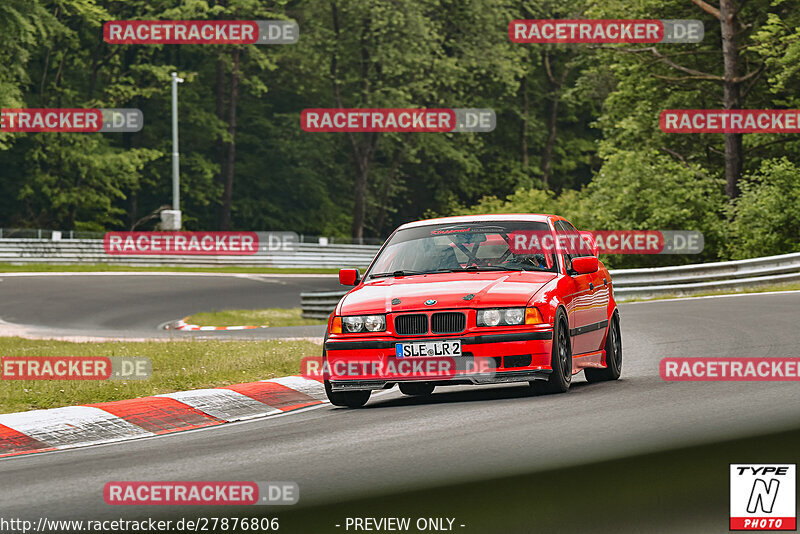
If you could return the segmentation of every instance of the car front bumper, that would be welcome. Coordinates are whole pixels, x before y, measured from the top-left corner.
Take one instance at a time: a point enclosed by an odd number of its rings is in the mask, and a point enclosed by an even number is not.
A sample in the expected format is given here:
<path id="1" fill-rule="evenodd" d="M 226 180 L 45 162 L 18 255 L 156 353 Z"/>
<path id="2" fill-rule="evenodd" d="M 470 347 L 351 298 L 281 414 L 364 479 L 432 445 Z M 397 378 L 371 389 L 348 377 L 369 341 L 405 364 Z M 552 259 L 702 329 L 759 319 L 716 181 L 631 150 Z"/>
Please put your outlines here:
<path id="1" fill-rule="evenodd" d="M 541 325 L 537 328 L 511 332 L 426 336 L 397 336 L 387 335 L 355 339 L 345 335 L 329 338 L 325 343 L 325 349 L 328 373 L 325 377 L 329 382 L 333 391 L 383 389 L 399 382 L 429 382 L 438 385 L 485 384 L 524 382 L 547 378 L 551 370 L 552 339 L 553 335 L 552 325 Z M 369 363 L 384 366 L 394 364 L 425 361 L 430 358 L 396 358 L 396 343 L 428 341 L 461 340 L 462 356 L 451 358 L 459 371 L 443 375 L 435 372 L 385 376 L 373 371 L 367 375 L 355 375 L 340 371 L 345 368 L 343 364 L 357 362 L 360 366 Z M 489 358 L 494 369 L 490 372 L 478 372 L 469 362 L 475 363 Z"/>

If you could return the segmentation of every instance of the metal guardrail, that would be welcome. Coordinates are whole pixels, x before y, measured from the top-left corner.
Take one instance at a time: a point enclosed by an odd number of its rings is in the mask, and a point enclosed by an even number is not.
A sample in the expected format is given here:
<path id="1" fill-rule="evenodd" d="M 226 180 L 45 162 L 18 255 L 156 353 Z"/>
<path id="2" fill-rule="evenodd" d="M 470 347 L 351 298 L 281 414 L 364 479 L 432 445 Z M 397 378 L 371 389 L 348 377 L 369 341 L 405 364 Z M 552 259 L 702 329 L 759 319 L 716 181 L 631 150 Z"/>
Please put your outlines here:
<path id="1" fill-rule="evenodd" d="M 64 265 L 86 263 L 98 263 L 129 266 L 171 266 L 204 267 L 238 266 L 249 267 L 302 268 L 338 268 L 343 266 L 363 268 L 367 267 L 378 250 L 379 246 L 339 244 L 330 244 L 326 245 L 303 243 L 297 245 L 296 250 L 289 252 L 276 252 L 247 256 L 222 256 L 176 255 L 164 256 L 142 255 L 110 255 L 105 253 L 102 240 L 94 239 L 65 239 L 61 240 L 39 239 L 15 239 L 0 239 L 0 263 L 11 263 L 20 264 L 31 263 Z"/>
<path id="2" fill-rule="evenodd" d="M 86 231 L 41 229 L 31 228 L 8 228 L 0 227 L 0 239 L 4 238 L 61 240 L 90 239 L 103 239 L 106 232 Z M 345 238 L 330 236 L 309 235 L 300 233 L 298 237 L 298 243 L 317 244 L 321 242 L 325 244 L 352 245 L 366 245 L 379 246 L 383 244 L 383 239 L 370 237 L 362 238 Z"/>
<path id="3" fill-rule="evenodd" d="M 301 293 L 302 317 L 306 318 L 321 319 L 327 319 L 343 296 L 348 292 L 344 291 L 314 292 L 305 292 Z"/>
<path id="4" fill-rule="evenodd" d="M 99 263 L 127 266 L 177 266 L 200 267 L 241 266 L 247 267 L 312 268 L 367 267 L 380 247 L 366 245 L 300 243 L 293 252 L 277 252 L 248 256 L 191 256 L 109 255 L 104 252 L 102 239 L 71 239 L 1 238 L 0 243 L 0 263 L 23 264 L 27 263 L 62 264 Z M 610 270 L 617 300 L 648 299 L 669 295 L 679 296 L 719 290 L 740 290 L 771 284 L 800 281 L 800 253 L 789 254 L 735 261 L 641 269 Z M 341 292 L 305 293 L 301 296 L 305 316 L 325 319 L 345 292 Z"/>
<path id="5" fill-rule="evenodd" d="M 800 253 L 790 254 L 743 260 L 656 268 L 611 270 L 615 299 L 620 302 L 635 299 L 651 299 L 666 296 L 685 296 L 699 293 L 723 290 L 742 290 L 767 285 L 800 281 Z M 326 319 L 347 291 L 333 291 L 331 292 L 314 292 L 300 293 L 304 317 Z"/>
<path id="6" fill-rule="evenodd" d="M 720 290 L 743 290 L 765 285 L 800 281 L 800 253 L 789 254 L 742 260 L 644 269 L 610 270 L 616 298 L 621 301 L 635 299 L 649 299 L 669 295 L 681 296 Z"/>

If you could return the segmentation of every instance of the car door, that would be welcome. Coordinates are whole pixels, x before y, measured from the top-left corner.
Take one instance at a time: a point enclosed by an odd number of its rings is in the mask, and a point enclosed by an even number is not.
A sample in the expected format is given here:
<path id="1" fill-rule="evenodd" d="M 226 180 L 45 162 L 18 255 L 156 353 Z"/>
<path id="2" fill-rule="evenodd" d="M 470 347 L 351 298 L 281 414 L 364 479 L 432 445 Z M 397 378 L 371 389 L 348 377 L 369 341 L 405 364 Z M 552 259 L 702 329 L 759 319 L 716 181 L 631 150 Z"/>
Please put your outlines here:
<path id="1" fill-rule="evenodd" d="M 578 255 L 570 252 L 570 247 L 562 247 L 561 251 L 564 261 L 566 275 L 570 277 L 573 283 L 572 288 L 564 297 L 569 321 L 571 346 L 574 355 L 592 351 L 585 335 L 581 334 L 588 321 L 587 310 L 592 298 L 592 291 L 590 287 L 592 279 L 590 274 L 581 275 L 576 273 L 572 267 L 572 259 Z M 560 244 L 569 243 L 573 238 L 572 231 L 563 221 L 559 220 L 554 222 L 557 237 Z"/>
<path id="2" fill-rule="evenodd" d="M 574 332 L 580 351 L 573 348 L 573 353 L 577 354 L 601 350 L 607 324 L 607 312 L 609 301 L 609 285 L 602 272 L 598 270 L 593 273 L 579 275 L 573 271 L 572 278 L 581 279 L 580 287 L 588 289 L 579 296 L 578 310 L 576 314 L 579 318 L 578 330 Z M 572 251 L 565 260 L 565 264 L 571 269 L 571 262 L 573 258 L 584 256 L 591 256 L 592 252 L 584 251 L 584 246 Z M 575 227 L 566 221 L 560 221 L 567 234 L 573 239 L 580 239 L 580 234 Z"/>

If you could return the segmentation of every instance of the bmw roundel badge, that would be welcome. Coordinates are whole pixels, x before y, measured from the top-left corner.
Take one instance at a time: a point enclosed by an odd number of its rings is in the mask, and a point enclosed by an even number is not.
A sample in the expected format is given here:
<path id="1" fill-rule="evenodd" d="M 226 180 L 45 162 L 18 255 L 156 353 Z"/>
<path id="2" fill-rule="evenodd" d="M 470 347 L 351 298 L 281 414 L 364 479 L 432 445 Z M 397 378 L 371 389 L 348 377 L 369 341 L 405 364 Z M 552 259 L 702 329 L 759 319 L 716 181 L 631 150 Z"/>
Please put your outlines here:
<path id="1" fill-rule="evenodd" d="M 437 301 L 433 299 L 429 299 L 425 301 L 424 304 L 428 306 L 431 306 L 437 303 Z"/>

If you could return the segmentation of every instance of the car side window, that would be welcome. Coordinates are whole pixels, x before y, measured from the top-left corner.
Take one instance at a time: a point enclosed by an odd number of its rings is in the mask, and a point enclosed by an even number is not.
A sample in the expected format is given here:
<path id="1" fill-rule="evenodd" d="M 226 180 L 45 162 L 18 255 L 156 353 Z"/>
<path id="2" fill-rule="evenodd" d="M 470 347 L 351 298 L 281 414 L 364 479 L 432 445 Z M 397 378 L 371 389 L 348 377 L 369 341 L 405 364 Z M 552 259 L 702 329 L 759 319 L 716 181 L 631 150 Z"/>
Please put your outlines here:
<path id="1" fill-rule="evenodd" d="M 565 221 L 558 220 L 554 224 L 558 236 L 564 236 L 566 239 L 566 243 L 582 243 L 580 234 L 572 224 Z M 565 251 L 563 253 L 565 264 L 567 274 L 576 274 L 572 266 L 572 260 L 578 257 L 591 256 L 591 252 L 582 252 L 581 247 L 577 248 L 573 247 L 573 250 Z"/>
<path id="2" fill-rule="evenodd" d="M 592 256 L 591 252 L 587 251 L 583 241 L 580 241 L 581 245 L 574 254 L 570 254 L 572 258 L 581 257 Z M 580 240 L 581 236 L 580 232 L 570 223 L 565 221 L 561 221 L 568 233 L 573 236 L 576 236 L 576 239 Z"/>
<path id="3" fill-rule="evenodd" d="M 574 273 L 571 260 L 573 256 L 562 251 L 562 255 L 564 260 L 565 270 L 566 274 L 570 275 Z M 565 227 L 560 220 L 554 222 L 554 226 L 556 233 L 557 238 L 559 239 L 567 234 L 566 228 Z"/>

